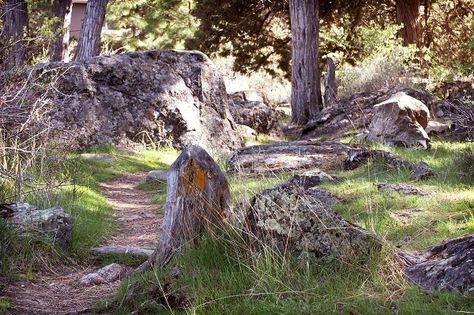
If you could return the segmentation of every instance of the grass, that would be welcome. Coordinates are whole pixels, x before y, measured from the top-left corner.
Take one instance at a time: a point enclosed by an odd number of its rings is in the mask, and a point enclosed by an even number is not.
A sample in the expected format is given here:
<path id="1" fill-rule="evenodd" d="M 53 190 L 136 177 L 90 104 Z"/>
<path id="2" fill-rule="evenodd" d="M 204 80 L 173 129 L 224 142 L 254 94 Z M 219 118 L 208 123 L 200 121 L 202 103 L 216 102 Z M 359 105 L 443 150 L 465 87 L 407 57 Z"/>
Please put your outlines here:
<path id="1" fill-rule="evenodd" d="M 68 263 L 68 259 L 83 261 L 90 259 L 90 248 L 99 245 L 107 235 L 117 228 L 118 224 L 112 220 L 111 207 L 100 191 L 100 183 L 104 182 L 124 173 L 142 172 L 160 168 L 168 168 L 178 153 L 172 149 L 150 150 L 142 150 L 135 153 L 117 150 L 110 147 L 96 148 L 92 153 L 112 155 L 117 159 L 113 162 L 106 162 L 82 159 L 79 154 L 71 154 L 68 158 L 68 163 L 64 163 L 64 169 L 57 173 L 67 178 L 66 184 L 54 191 L 40 191 L 28 194 L 25 201 L 35 205 L 40 209 L 57 206 L 61 207 L 71 214 L 74 222 L 71 246 L 66 251 L 52 244 L 50 240 L 36 236 L 24 237 L 18 236 L 6 222 L 0 220 L 0 239 L 2 246 L 0 250 L 0 274 L 13 279 L 24 278 L 33 279 L 39 270 L 48 269 L 63 262 Z M 122 260 L 135 264 L 138 263 L 123 256 Z M 109 261 L 112 257 L 103 257 L 103 261 Z"/>
<path id="2" fill-rule="evenodd" d="M 182 250 L 165 269 L 148 272 L 128 278 L 122 285 L 116 297 L 113 311 L 117 314 L 129 314 L 133 309 L 145 314 L 322 314 L 330 313 L 343 314 L 431 314 L 435 313 L 452 314 L 472 311 L 474 304 L 473 296 L 439 292 L 427 294 L 406 282 L 400 273 L 393 255 L 393 247 L 409 250 L 425 248 L 444 239 L 474 232 L 474 190 L 468 164 L 458 158 L 471 152 L 473 144 L 435 142 L 431 151 L 423 151 L 392 148 L 391 151 L 413 162 L 426 161 L 434 170 L 436 175 L 422 182 L 412 181 L 408 170 L 391 169 L 380 161 L 374 160 L 353 171 L 338 171 L 336 175 L 343 176 L 346 180 L 321 184 L 343 201 L 332 207 L 344 217 L 376 233 L 385 243 L 382 254 L 372 257 L 367 266 L 349 265 L 338 262 L 331 263 L 307 264 L 282 258 L 269 250 L 259 251 L 247 248 L 236 231 L 222 231 L 213 235 L 207 235 L 190 247 Z M 99 184 L 125 172 L 135 172 L 168 167 L 178 154 L 174 151 L 144 151 L 132 154 L 106 147 L 94 152 L 112 154 L 117 160 L 111 163 L 79 159 L 78 155 L 70 156 L 74 163 L 70 185 L 66 186 L 43 206 L 61 205 L 74 216 L 75 224 L 71 254 L 76 259 L 88 259 L 88 251 L 117 226 L 110 219 L 110 207 L 99 191 Z M 246 200 L 258 192 L 286 180 L 289 175 L 241 179 L 228 175 L 233 205 Z M 26 243 L 31 247 L 26 252 L 33 256 L 24 256 L 25 240 L 19 241 L 14 234 L 2 233 L 7 227 L 0 225 L 0 235 L 7 235 L 7 248 L 21 254 L 13 262 L 26 262 L 38 252 L 51 256 L 51 261 L 64 254 L 54 254 L 60 250 L 42 240 Z M 432 194 L 429 198 L 378 192 L 375 183 L 409 183 Z M 417 207 L 426 209 L 407 223 L 398 222 L 390 216 L 390 212 Z M 166 188 L 163 183 L 141 183 L 140 189 L 155 192 L 155 202 L 165 204 Z M 142 262 L 128 257 L 102 256 L 98 262 L 102 265 L 117 261 L 135 266 Z M 131 282 L 138 282 L 138 295 L 131 303 L 125 300 L 126 287 Z M 166 305 L 184 295 L 191 304 L 185 309 L 169 309 Z M 19 266 L 23 277 L 34 278 L 34 262 L 32 267 Z M 182 271 L 182 277 L 170 282 L 168 272 L 176 266 Z M 41 196 L 36 195 L 31 200 L 40 204 Z M 225 161 L 219 158 L 218 163 L 224 170 Z M 18 272 L 9 274 L 10 278 L 18 277 Z M 2 252 L 2 267 L 7 252 Z M 162 294 L 163 288 L 167 292 L 166 299 Z M 105 310 L 110 311 L 110 305 L 104 305 Z"/>
<path id="3" fill-rule="evenodd" d="M 405 250 L 421 249 L 437 243 L 441 240 L 474 232 L 474 188 L 465 163 L 459 163 L 458 155 L 471 152 L 473 144 L 435 142 L 431 151 L 393 148 L 389 150 L 412 162 L 426 161 L 434 170 L 435 176 L 420 182 L 413 182 L 407 169 L 398 170 L 387 167 L 382 161 L 374 160 L 353 171 L 338 171 L 336 175 L 343 176 L 343 181 L 325 183 L 321 185 L 343 201 L 336 204 L 332 208 L 346 218 L 376 233 L 384 242 L 383 253 L 372 258 L 366 267 L 352 266 L 336 262 L 305 265 L 294 261 L 282 261 L 280 257 L 269 251 L 258 252 L 246 247 L 235 232 L 222 231 L 216 235 L 205 236 L 192 247 L 182 250 L 166 268 L 152 271 L 130 278 L 123 284 L 116 298 L 115 314 L 127 314 L 134 309 L 146 314 L 320 314 L 332 313 L 341 314 L 431 314 L 438 313 L 449 314 L 470 313 L 474 308 L 474 296 L 442 292 L 426 293 L 408 283 L 401 274 L 393 253 L 395 246 Z M 289 175 L 245 179 L 232 177 L 228 175 L 234 206 L 258 192 L 286 180 Z M 378 192 L 375 183 L 407 183 L 431 193 L 430 197 L 407 196 L 397 193 Z M 398 222 L 390 216 L 390 212 L 406 208 L 422 208 L 426 210 L 407 223 Z M 184 310 L 176 309 L 172 311 L 166 306 L 181 295 L 185 295 L 190 300 L 190 306 Z M 126 302 L 125 297 L 126 287 L 131 281 L 139 284 L 138 294 L 134 302 Z M 167 275 L 170 269 L 176 267 L 182 271 L 182 278 L 169 282 Z M 164 190 L 160 190 L 155 199 L 159 202 L 164 202 Z M 164 287 L 168 300 L 163 297 Z"/>

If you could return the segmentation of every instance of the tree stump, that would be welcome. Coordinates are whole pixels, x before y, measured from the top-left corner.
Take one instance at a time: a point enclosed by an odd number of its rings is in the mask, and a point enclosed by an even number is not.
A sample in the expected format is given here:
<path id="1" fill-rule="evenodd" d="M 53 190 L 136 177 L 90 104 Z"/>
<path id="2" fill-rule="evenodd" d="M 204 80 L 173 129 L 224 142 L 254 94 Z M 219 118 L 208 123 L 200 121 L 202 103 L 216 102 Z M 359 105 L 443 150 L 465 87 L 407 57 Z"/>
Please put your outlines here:
<path id="1" fill-rule="evenodd" d="M 165 217 L 161 229 L 160 241 L 157 249 L 150 259 L 150 263 L 155 266 L 164 266 L 177 250 L 187 243 L 198 238 L 204 230 L 217 228 L 222 226 L 223 220 L 229 208 L 230 194 L 227 180 L 217 164 L 207 152 L 199 146 L 192 145 L 185 148 L 169 170 L 167 184 L 167 195 L 165 207 Z"/>

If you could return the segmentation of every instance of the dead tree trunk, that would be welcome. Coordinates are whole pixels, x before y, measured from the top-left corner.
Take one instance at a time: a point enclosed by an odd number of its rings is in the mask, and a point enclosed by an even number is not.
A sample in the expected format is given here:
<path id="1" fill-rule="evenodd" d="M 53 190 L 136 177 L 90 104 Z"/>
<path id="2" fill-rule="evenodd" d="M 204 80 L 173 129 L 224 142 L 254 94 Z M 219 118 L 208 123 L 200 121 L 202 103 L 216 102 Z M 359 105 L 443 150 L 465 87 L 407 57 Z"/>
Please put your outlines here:
<path id="1" fill-rule="evenodd" d="M 22 0 L 4 0 L 3 7 L 3 31 L 0 32 L 2 44 L 3 47 L 1 52 L 3 56 L 2 66 L 2 70 L 8 71 L 15 67 L 22 67 L 25 61 L 26 43 L 24 40 L 24 33 L 28 23 L 28 14 L 26 1 Z"/>
<path id="2" fill-rule="evenodd" d="M 404 45 L 414 44 L 418 47 L 421 47 L 422 41 L 422 32 L 421 17 L 419 11 L 421 0 L 396 0 L 397 23 L 403 24 L 403 28 L 401 29 L 400 33 L 404 41 Z"/>
<path id="3" fill-rule="evenodd" d="M 167 195 L 165 207 L 165 217 L 162 225 L 159 244 L 157 249 L 149 261 L 154 266 L 164 266 L 177 250 L 187 243 L 196 239 L 204 230 L 222 226 L 225 214 L 228 210 L 230 197 L 228 182 L 216 163 L 200 146 L 187 146 L 170 168 L 168 175 L 167 188 Z"/>
<path id="4" fill-rule="evenodd" d="M 325 89 L 324 98 L 324 104 L 325 106 L 329 106 L 335 103 L 337 99 L 337 90 L 336 83 L 335 70 L 335 66 L 334 62 L 332 58 L 328 58 L 327 61 L 327 72 L 324 78 Z"/>
<path id="5" fill-rule="evenodd" d="M 52 46 L 51 53 L 50 61 L 67 61 L 67 55 L 69 40 L 69 32 L 71 17 L 71 6 L 72 0 L 54 0 L 53 7 L 53 12 L 54 16 L 58 18 L 57 22 L 53 24 L 52 29 L 53 33 L 55 33 L 57 37 Z"/>
<path id="6" fill-rule="evenodd" d="M 318 65 L 319 55 L 319 0 L 289 0 L 292 37 L 292 90 L 291 97 L 292 123 L 302 125 L 306 123 L 317 114 L 322 107 L 322 102 L 320 82 L 320 73 Z"/>
<path id="7" fill-rule="evenodd" d="M 85 15 L 82 26 L 76 54 L 75 60 L 79 61 L 87 59 L 100 54 L 101 32 L 105 18 L 106 8 L 108 0 L 89 0 L 87 3 Z"/>

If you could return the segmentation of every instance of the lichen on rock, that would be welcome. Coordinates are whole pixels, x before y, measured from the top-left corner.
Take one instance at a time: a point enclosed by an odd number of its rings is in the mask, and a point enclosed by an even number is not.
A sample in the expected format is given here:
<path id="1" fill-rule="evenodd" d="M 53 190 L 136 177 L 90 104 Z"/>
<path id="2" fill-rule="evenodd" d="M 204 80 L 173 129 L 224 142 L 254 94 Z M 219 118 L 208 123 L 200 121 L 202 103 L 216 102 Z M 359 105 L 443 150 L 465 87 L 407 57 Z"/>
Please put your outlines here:
<path id="1" fill-rule="evenodd" d="M 352 261 L 359 259 L 365 260 L 379 245 L 375 237 L 367 231 L 345 220 L 301 187 L 283 184 L 257 194 L 243 210 L 246 214 L 244 228 L 247 239 L 254 244 L 266 244 L 282 253 L 290 253 L 297 258 L 315 260 L 336 260 Z"/>

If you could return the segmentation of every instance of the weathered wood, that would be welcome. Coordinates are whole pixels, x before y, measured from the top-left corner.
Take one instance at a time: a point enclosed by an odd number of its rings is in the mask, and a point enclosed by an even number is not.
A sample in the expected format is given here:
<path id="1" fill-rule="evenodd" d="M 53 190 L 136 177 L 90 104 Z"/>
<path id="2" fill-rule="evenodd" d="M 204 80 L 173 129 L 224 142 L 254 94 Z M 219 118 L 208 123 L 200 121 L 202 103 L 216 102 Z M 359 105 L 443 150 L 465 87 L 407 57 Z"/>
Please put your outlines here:
<path id="1" fill-rule="evenodd" d="M 327 60 L 327 71 L 324 77 L 325 90 L 324 97 L 324 103 L 325 107 L 329 106 L 333 104 L 337 101 L 337 89 L 336 85 L 335 66 L 333 59 L 329 57 Z"/>
<path id="2" fill-rule="evenodd" d="M 291 97 L 292 123 L 299 125 L 303 125 L 316 116 L 319 111 L 322 107 L 322 102 L 320 82 L 320 72 L 318 67 L 319 53 L 319 0 L 290 0 L 289 3 L 292 39 L 292 88 Z"/>
<path id="3" fill-rule="evenodd" d="M 91 250 L 91 254 L 95 256 L 102 255 L 114 254 L 121 255 L 130 255 L 136 257 L 149 257 L 153 254 L 154 250 L 142 248 L 126 246 L 103 246 L 101 247 L 92 248 Z"/>
<path id="4" fill-rule="evenodd" d="M 440 244 L 419 252 L 403 253 L 400 255 L 407 261 L 408 266 L 405 270 L 406 277 L 412 282 L 425 290 L 439 290 L 456 291 L 464 293 L 472 292 L 474 289 L 474 235 L 469 235 L 445 241 Z"/>
<path id="5" fill-rule="evenodd" d="M 196 239 L 206 230 L 222 227 L 224 217 L 229 207 L 230 194 L 227 180 L 211 156 L 199 146 L 192 145 L 186 147 L 171 167 L 168 174 L 167 189 L 167 195 L 165 207 L 165 217 L 161 228 L 160 239 L 157 249 L 148 262 L 157 267 L 165 265 L 177 250 L 187 243 Z"/>
<path id="6" fill-rule="evenodd" d="M 87 59 L 100 54 L 101 31 L 105 19 L 106 7 L 109 0 L 89 0 L 87 3 L 85 15 L 82 26 L 76 54 L 75 60 L 79 61 Z"/>

